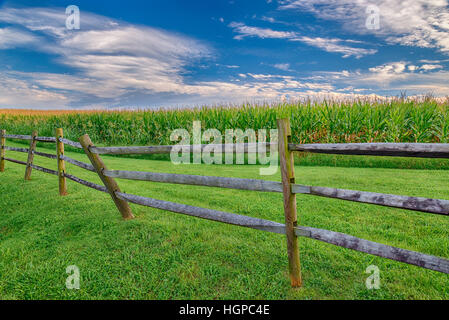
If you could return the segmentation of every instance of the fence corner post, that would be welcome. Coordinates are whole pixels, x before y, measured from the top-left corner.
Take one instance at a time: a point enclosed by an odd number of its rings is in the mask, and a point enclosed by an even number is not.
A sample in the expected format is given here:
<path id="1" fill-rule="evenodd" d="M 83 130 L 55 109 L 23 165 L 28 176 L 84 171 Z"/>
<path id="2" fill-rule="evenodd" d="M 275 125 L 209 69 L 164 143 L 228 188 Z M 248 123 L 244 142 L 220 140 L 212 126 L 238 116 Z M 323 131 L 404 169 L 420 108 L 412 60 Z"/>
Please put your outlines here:
<path id="1" fill-rule="evenodd" d="M 291 185 L 295 183 L 294 161 L 293 154 L 289 149 L 289 143 L 291 143 L 291 128 L 289 119 L 279 119 L 277 120 L 279 140 L 279 150 L 280 164 L 283 188 L 285 220 L 289 266 L 290 279 L 292 287 L 300 287 L 302 283 L 299 250 L 298 239 L 294 228 L 297 227 L 297 217 L 296 196 L 291 189 Z"/>
<path id="2" fill-rule="evenodd" d="M 57 160 L 58 168 L 59 191 L 60 196 L 63 196 L 67 195 L 67 190 L 65 174 L 65 162 L 62 158 L 63 155 L 64 157 L 64 143 L 62 142 L 63 134 L 63 129 L 61 128 L 57 128 L 55 137 L 56 137 Z"/>
<path id="3" fill-rule="evenodd" d="M 5 161 L 4 159 L 6 155 L 6 130 L 1 130 L 0 136 L 0 172 L 4 172 L 5 170 Z"/>
<path id="4" fill-rule="evenodd" d="M 38 135 L 37 131 L 33 131 L 32 135 L 31 136 L 31 140 L 28 155 L 26 169 L 25 176 L 25 180 L 31 180 L 32 166 L 34 158 L 34 153 L 36 146 L 37 141 L 36 139 Z"/>
<path id="5" fill-rule="evenodd" d="M 116 192 L 121 192 L 119 186 L 113 178 L 107 177 L 103 174 L 103 171 L 107 170 L 106 166 L 98 154 L 95 154 L 90 151 L 90 148 L 94 146 L 89 136 L 87 134 L 79 138 L 79 140 L 85 152 L 103 183 L 107 189 L 113 200 L 118 209 L 125 220 L 133 219 L 134 216 L 129 205 L 126 201 L 120 199 L 116 196 Z"/>

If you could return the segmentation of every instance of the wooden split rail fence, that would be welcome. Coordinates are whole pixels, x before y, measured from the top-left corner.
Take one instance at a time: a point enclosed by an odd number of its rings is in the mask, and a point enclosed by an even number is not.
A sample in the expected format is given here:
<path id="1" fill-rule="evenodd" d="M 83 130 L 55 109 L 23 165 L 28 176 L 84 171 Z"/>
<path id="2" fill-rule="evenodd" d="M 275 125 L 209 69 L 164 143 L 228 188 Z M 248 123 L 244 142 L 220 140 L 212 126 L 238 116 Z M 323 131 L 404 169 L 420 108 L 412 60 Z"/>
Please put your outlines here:
<path id="1" fill-rule="evenodd" d="M 286 235 L 287 243 L 290 279 L 293 287 L 299 287 L 302 283 L 301 276 L 298 237 L 306 237 L 354 250 L 444 273 L 449 274 L 449 260 L 443 258 L 381 244 L 338 232 L 297 225 L 296 194 L 303 194 L 405 209 L 440 215 L 449 216 L 449 200 L 432 199 L 321 187 L 296 184 L 293 157 L 294 152 L 306 152 L 332 154 L 436 158 L 449 158 L 449 144 L 383 143 L 321 144 L 292 144 L 290 123 L 288 119 L 278 120 L 279 139 L 278 144 L 282 182 L 248 179 L 147 172 L 109 170 L 100 157 L 101 154 L 166 154 L 171 152 L 174 146 L 104 147 L 96 147 L 87 135 L 80 137 L 79 143 L 64 139 L 62 129 L 57 129 L 55 137 L 39 137 L 35 131 L 31 136 L 15 135 L 7 135 L 5 131 L 1 131 L 1 154 L 0 171 L 4 171 L 5 160 L 26 166 L 25 179 L 29 179 L 33 169 L 58 176 L 60 195 L 67 195 L 66 178 L 102 192 L 109 193 L 124 219 L 132 219 L 133 215 L 129 203 L 145 206 L 238 226 Z M 114 178 L 145 181 L 257 191 L 282 193 L 284 200 L 284 223 L 280 223 L 236 214 L 122 193 Z M 65 162 L 98 174 L 104 186 L 95 184 L 66 173 Z M 84 150 L 91 164 L 72 159 L 64 155 L 64 145 Z M 41 156 L 57 160 L 58 171 L 40 167 L 33 164 L 33 156 Z M 37 142 L 56 143 L 57 155 L 42 153 L 35 150 Z M 5 139 L 15 139 L 30 140 L 30 149 L 6 147 Z M 223 145 L 223 150 L 248 153 L 255 152 L 255 144 L 245 144 L 243 149 L 234 145 Z M 6 157 L 6 151 L 28 152 L 28 159 L 27 163 Z M 200 146 L 186 146 L 192 152 L 201 152 L 205 145 Z"/>

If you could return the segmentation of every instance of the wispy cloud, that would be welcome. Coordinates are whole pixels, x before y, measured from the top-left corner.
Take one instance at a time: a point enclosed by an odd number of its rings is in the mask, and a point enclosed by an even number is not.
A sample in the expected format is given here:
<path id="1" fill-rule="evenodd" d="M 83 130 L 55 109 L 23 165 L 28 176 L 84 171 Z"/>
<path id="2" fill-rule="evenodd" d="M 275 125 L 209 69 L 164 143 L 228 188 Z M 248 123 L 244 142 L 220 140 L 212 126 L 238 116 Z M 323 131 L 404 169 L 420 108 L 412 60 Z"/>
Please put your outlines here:
<path id="1" fill-rule="evenodd" d="M 23 31 L 12 28 L 0 28 L 0 49 L 10 49 L 18 47 L 26 46 L 32 43 L 38 43 L 38 38 L 28 32 Z"/>
<path id="2" fill-rule="evenodd" d="M 300 41 L 312 46 L 319 48 L 327 52 L 340 53 L 343 55 L 343 58 L 347 58 L 353 56 L 357 58 L 360 58 L 367 55 L 371 55 L 377 53 L 377 49 L 369 49 L 351 47 L 342 43 L 349 41 L 334 38 L 308 37 L 303 36 L 293 40 L 296 41 Z"/>
<path id="3" fill-rule="evenodd" d="M 353 86 L 357 83 L 358 92 L 375 92 L 387 94 L 390 92 L 406 92 L 417 95 L 424 94 L 431 92 L 436 95 L 443 96 L 449 95 L 449 86 L 447 80 L 449 77 L 449 71 L 442 70 L 432 71 L 439 68 L 429 68 L 425 65 L 415 65 L 405 61 L 398 61 L 383 64 L 375 67 L 370 68 L 366 71 L 362 71 L 320 72 L 309 79 L 312 80 L 321 80 L 325 79 L 332 84 L 339 84 L 343 86 Z"/>
<path id="4" fill-rule="evenodd" d="M 374 2 L 370 0 L 289 0 L 281 2 L 280 10 L 299 10 L 309 12 L 322 19 L 340 22 L 350 32 L 363 34 L 372 33 L 386 40 L 387 43 L 430 48 L 437 48 L 442 52 L 449 54 L 449 4 L 447 0 L 378 0 Z M 380 18 L 380 30 L 368 30 L 365 25 L 368 16 L 366 12 L 367 7 L 374 4 L 379 8 Z"/>
<path id="5" fill-rule="evenodd" d="M 276 68 L 280 70 L 286 71 L 290 71 L 290 64 L 288 63 L 279 63 L 274 65 L 272 65 Z"/>
<path id="6" fill-rule="evenodd" d="M 64 107 L 69 102 L 67 97 L 63 94 L 54 91 L 39 87 L 26 79 L 23 79 L 20 74 L 13 72 L 0 72 L 0 106 L 7 107 L 19 107 L 44 106 L 47 108 L 56 108 Z"/>
<path id="7" fill-rule="evenodd" d="M 441 69 L 444 67 L 441 65 L 429 64 L 425 64 L 421 66 L 420 69 L 425 70 L 432 70 Z"/>
<path id="8" fill-rule="evenodd" d="M 352 47 L 344 43 L 358 43 L 360 41 L 346 40 L 335 38 L 327 38 L 303 36 L 299 35 L 297 32 L 289 31 L 278 31 L 268 28 L 263 28 L 248 26 L 242 23 L 232 22 L 229 25 L 237 35 L 233 39 L 241 40 L 247 37 L 256 37 L 264 39 L 284 39 L 290 41 L 296 41 L 304 43 L 308 45 L 313 46 L 328 52 L 342 54 L 345 59 L 352 56 L 359 58 L 368 55 L 375 54 L 378 50 Z"/>
<path id="9" fill-rule="evenodd" d="M 230 22 L 229 27 L 233 28 L 234 32 L 238 33 L 238 35 L 234 36 L 234 39 L 241 40 L 247 37 L 258 37 L 264 39 L 292 39 L 297 37 L 297 34 L 295 32 L 285 31 L 276 31 L 269 28 L 263 28 L 248 26 L 243 23 L 237 22 Z"/>

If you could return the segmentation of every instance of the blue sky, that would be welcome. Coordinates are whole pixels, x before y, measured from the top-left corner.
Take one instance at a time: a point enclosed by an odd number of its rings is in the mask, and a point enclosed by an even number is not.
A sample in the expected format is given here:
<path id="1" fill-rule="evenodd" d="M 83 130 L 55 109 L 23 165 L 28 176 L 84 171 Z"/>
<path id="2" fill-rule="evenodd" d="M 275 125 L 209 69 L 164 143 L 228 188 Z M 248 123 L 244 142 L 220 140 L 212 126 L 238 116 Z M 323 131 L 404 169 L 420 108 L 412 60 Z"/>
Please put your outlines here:
<path id="1" fill-rule="evenodd" d="M 432 94 L 439 96 L 449 96 L 449 0 L 270 0 L 176 1 L 172 0 L 134 1 L 18 1 L 0 0 L 0 109 L 9 107 L 49 109 L 60 108 L 84 108 L 184 106 L 312 98 L 352 98 L 362 96 L 395 96 L 405 91 L 408 95 Z M 71 4 L 80 8 L 80 30 L 68 30 L 66 26 L 66 8 Z"/>

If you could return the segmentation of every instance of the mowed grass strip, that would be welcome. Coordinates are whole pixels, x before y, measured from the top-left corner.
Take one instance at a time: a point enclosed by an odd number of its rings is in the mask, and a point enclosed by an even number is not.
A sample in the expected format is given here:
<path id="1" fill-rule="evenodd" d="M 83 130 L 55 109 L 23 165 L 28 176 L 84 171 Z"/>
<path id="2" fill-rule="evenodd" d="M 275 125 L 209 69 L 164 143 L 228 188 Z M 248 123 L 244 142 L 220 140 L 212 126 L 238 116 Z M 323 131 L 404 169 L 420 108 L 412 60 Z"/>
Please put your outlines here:
<path id="1" fill-rule="evenodd" d="M 124 222 L 108 195 L 68 181 L 68 197 L 59 197 L 57 177 L 33 170 L 31 181 L 24 182 L 25 167 L 7 162 L 5 172 L 0 174 L 0 299 L 449 299 L 449 275 L 423 269 L 307 239 L 300 238 L 301 259 L 304 285 L 300 290 L 291 289 L 288 276 L 286 241 L 284 236 L 222 224 L 149 208 L 131 205 L 137 219 Z M 449 222 L 448 217 L 303 195 L 298 195 L 298 213 L 300 225 L 342 232 L 373 241 L 443 257 L 449 258 Z M 297 182 L 304 184 L 436 198 L 449 199 L 449 171 L 403 170 L 372 168 L 298 167 L 296 169 Z M 123 192 L 129 193 L 283 222 L 282 194 L 277 194 L 133 181 L 117 180 Z M 103 156 L 109 169 L 163 172 L 265 179 L 280 181 L 280 175 L 261 177 L 258 173 L 259 166 L 173 165 L 169 162 Z M 81 290 L 68 290 L 65 286 L 68 265 L 77 265 L 81 273 Z M 372 264 L 380 268 L 381 290 L 367 290 L 365 269 Z M 101 183 L 95 174 L 67 164 L 67 172 L 92 182 Z M 35 156 L 35 164 L 55 169 L 57 161 Z M 88 163 L 86 155 L 66 151 L 66 155 Z M 7 157 L 25 160 L 26 154 L 7 152 Z M 8 146 L 20 146 L 8 140 Z"/>

